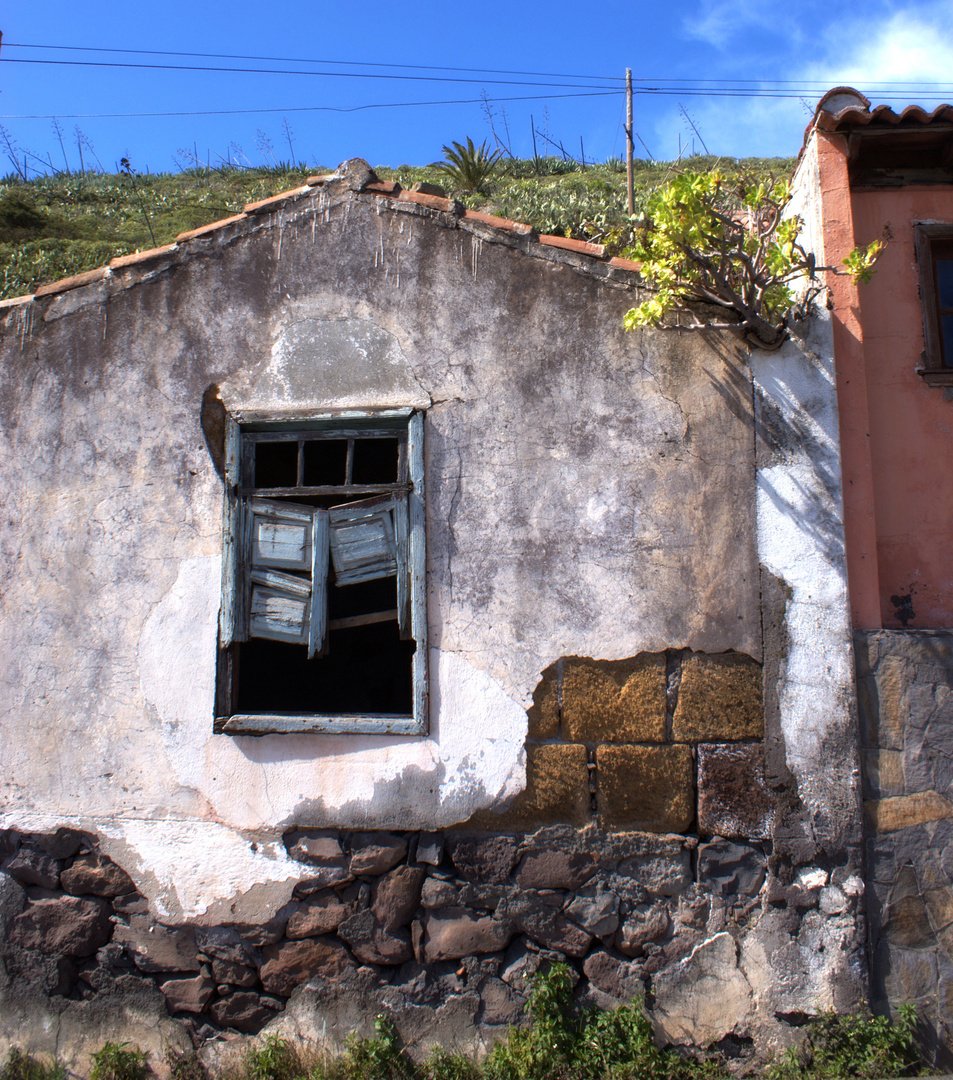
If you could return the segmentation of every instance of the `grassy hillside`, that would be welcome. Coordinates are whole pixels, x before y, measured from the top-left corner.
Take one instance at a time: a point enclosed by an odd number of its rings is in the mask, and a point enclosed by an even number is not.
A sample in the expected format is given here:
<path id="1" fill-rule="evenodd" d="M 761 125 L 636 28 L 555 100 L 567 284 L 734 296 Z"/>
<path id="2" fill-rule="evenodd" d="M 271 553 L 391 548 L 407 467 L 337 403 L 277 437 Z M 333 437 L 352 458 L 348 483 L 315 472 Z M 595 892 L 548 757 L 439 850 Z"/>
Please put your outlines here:
<path id="1" fill-rule="evenodd" d="M 176 173 L 139 175 L 91 173 L 50 175 L 23 183 L 11 175 L 0 181 L 0 299 L 29 293 L 41 284 L 103 265 L 116 256 L 169 243 L 180 233 L 239 212 L 245 204 L 300 185 L 306 176 L 332 170 L 306 166 L 268 169 L 198 169 Z M 485 194 L 454 192 L 467 206 L 532 224 L 542 232 L 606 241 L 618 247 L 625 240 L 625 168 L 619 160 L 580 169 L 575 163 L 549 158 L 508 162 L 485 187 Z M 648 194 L 672 175 L 673 164 L 637 161 L 635 177 L 637 213 Z M 396 169 L 377 167 L 381 179 L 397 179 L 405 188 L 421 180 L 453 188 L 437 168 L 402 165 Z M 747 159 L 743 164 L 749 172 L 788 175 L 794 159 Z M 682 162 L 680 167 L 704 170 L 716 165 L 729 171 L 739 166 L 737 162 L 697 156 Z"/>

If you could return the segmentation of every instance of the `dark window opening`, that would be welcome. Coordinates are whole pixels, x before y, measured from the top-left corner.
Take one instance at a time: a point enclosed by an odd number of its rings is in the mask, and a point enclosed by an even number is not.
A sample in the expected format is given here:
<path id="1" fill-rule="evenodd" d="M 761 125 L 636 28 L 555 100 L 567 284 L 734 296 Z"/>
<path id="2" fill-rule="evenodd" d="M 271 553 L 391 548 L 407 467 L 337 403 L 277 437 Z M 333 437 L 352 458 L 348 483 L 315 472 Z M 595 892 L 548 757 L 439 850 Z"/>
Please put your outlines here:
<path id="1" fill-rule="evenodd" d="M 237 734 L 307 731 L 354 731 L 414 734 L 426 731 L 426 621 L 424 607 L 422 416 L 413 412 L 389 423 L 362 417 L 282 425 L 265 423 L 243 431 L 232 421 L 225 551 L 226 565 L 219 654 L 216 731 Z"/>
<path id="2" fill-rule="evenodd" d="M 953 386 L 953 224 L 939 225 L 930 224 L 915 226 L 916 247 L 920 276 L 920 294 L 922 307 L 924 343 L 923 366 L 918 373 L 931 385 Z"/>

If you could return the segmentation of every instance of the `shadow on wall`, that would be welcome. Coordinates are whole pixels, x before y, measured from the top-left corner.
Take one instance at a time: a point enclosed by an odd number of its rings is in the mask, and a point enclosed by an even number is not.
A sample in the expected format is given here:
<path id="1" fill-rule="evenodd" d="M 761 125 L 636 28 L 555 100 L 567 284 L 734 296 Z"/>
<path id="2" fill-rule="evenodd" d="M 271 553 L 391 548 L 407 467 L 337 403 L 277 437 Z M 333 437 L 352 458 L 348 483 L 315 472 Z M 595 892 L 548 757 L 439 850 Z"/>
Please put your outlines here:
<path id="1" fill-rule="evenodd" d="M 790 389 L 773 374 L 763 378 L 761 387 L 755 385 L 750 372 L 736 362 L 732 354 L 715 335 L 706 335 L 706 341 L 724 362 L 722 374 L 705 369 L 709 381 L 734 416 L 750 428 L 755 439 L 758 465 L 757 485 L 781 516 L 795 523 L 812 547 L 843 577 L 845 553 L 843 533 L 838 506 L 841 496 L 837 450 L 837 432 L 829 430 L 837 412 L 819 407 L 808 415 L 804 404 L 793 398 Z M 795 454 L 810 465 L 810 477 L 799 478 L 787 471 L 788 489 L 783 491 L 768 477 L 769 466 Z M 791 403 L 791 415 L 786 415 L 778 405 L 779 401 Z M 833 388 L 815 387 L 816 395 L 833 393 Z M 815 371 L 814 380 L 823 378 Z"/>

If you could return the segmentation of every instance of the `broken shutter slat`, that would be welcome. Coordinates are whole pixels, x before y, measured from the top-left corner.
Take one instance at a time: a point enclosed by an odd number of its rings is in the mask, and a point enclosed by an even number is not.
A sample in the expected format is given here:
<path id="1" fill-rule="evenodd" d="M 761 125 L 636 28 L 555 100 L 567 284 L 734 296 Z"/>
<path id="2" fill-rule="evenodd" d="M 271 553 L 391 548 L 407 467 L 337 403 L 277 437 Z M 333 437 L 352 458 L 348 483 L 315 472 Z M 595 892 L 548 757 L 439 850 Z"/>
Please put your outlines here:
<path id="1" fill-rule="evenodd" d="M 252 583 L 285 592 L 292 596 L 306 598 L 312 595 L 311 580 L 273 570 L 253 568 L 250 573 Z"/>
<path id="2" fill-rule="evenodd" d="M 397 551 L 393 518 L 394 500 L 392 495 L 331 508 L 329 512 L 330 528 L 330 549 L 337 585 L 347 585 L 395 575 L 397 571 Z"/>
<path id="3" fill-rule="evenodd" d="M 248 511 L 252 519 L 251 534 L 251 566 L 292 569 L 310 573 L 312 566 L 313 508 L 269 500 L 254 498 L 248 501 Z"/>
<path id="4" fill-rule="evenodd" d="M 327 579 L 329 564 L 329 516 L 327 511 L 318 508 L 313 514 L 312 537 L 312 595 L 308 645 L 308 658 L 325 652 L 328 627 L 327 604 Z"/>
<path id="5" fill-rule="evenodd" d="M 242 442 L 240 426 L 231 418 L 227 418 L 225 436 L 224 473 L 226 505 L 223 529 L 223 583 L 219 633 L 221 646 L 225 648 L 236 640 L 243 640 L 241 633 L 243 620 L 241 619 L 243 591 L 241 580 L 241 505 L 237 495 L 237 487 L 240 481 L 241 451 Z"/>
<path id="6" fill-rule="evenodd" d="M 305 596 L 253 583 L 250 622 L 250 633 L 255 637 L 297 643 L 307 643 L 309 638 L 310 612 L 310 592 Z"/>

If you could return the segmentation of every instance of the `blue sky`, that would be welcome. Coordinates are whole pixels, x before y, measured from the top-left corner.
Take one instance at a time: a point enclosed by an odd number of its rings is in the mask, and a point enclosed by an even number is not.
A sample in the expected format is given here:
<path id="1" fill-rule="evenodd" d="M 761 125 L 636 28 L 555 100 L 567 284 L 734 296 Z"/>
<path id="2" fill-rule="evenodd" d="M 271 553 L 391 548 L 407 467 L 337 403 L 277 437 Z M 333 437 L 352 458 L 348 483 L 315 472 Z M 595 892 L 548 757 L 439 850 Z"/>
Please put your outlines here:
<path id="1" fill-rule="evenodd" d="M 493 137 L 481 97 L 488 96 L 497 131 L 517 157 L 533 154 L 532 127 L 542 153 L 546 135 L 574 155 L 600 160 L 624 153 L 624 71 L 634 69 L 636 155 L 672 159 L 683 148 L 735 156 L 796 154 L 811 107 L 826 88 L 845 82 L 856 86 L 876 103 L 935 105 L 953 99 L 953 3 L 928 2 L 777 0 L 571 0 L 487 0 L 472 6 L 397 3 L 301 4 L 168 0 L 161 6 L 102 0 L 94 4 L 52 1 L 10 5 L 0 26 L 0 175 L 10 171 L 9 146 L 36 171 L 39 158 L 77 169 L 81 142 L 86 163 L 112 171 L 123 156 L 139 171 L 169 171 L 201 161 L 258 164 L 292 158 L 328 167 L 358 155 L 377 165 L 423 164 L 441 158 L 443 143 Z M 63 148 L 50 118 L 58 118 Z"/>

